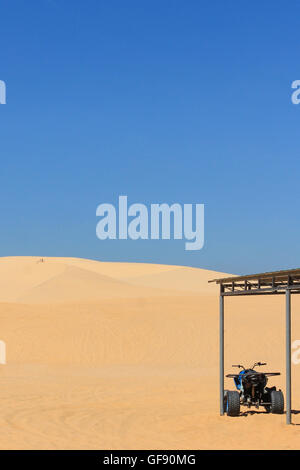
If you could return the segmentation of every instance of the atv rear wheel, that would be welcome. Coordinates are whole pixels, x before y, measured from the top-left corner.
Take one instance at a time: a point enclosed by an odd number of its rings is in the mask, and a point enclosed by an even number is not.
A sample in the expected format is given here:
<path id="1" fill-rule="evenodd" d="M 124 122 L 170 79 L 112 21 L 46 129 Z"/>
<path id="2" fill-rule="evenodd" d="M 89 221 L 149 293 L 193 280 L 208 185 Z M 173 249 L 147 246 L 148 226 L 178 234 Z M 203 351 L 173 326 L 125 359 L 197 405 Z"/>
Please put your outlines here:
<path id="1" fill-rule="evenodd" d="M 229 416 L 238 416 L 240 412 L 240 397 L 239 392 L 235 391 L 227 391 L 226 409 L 228 417 Z"/>
<path id="2" fill-rule="evenodd" d="M 283 414 L 284 410 L 284 398 L 283 394 L 281 390 L 277 391 L 273 390 L 271 393 L 271 404 L 270 409 L 271 413 L 276 414 Z"/>

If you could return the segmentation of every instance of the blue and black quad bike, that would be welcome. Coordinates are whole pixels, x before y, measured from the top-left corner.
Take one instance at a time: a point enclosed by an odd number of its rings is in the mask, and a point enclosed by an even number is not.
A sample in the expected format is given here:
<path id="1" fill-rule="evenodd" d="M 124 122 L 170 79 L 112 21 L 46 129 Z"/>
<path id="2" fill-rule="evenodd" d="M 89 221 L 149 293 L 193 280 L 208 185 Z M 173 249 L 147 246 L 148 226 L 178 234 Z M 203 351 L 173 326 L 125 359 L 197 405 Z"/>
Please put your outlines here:
<path id="1" fill-rule="evenodd" d="M 237 367 L 243 369 L 237 374 L 227 374 L 226 377 L 233 378 L 237 391 L 224 390 L 224 409 L 228 416 L 238 416 L 240 413 L 240 404 L 249 407 L 254 406 L 258 409 L 262 405 L 268 413 L 281 414 L 284 412 L 284 397 L 281 390 L 276 390 L 276 386 L 270 387 L 266 387 L 268 381 L 268 377 L 281 375 L 279 372 L 257 372 L 254 367 L 267 365 L 264 363 L 258 362 L 248 369 L 241 365 L 232 365 L 232 367 Z"/>

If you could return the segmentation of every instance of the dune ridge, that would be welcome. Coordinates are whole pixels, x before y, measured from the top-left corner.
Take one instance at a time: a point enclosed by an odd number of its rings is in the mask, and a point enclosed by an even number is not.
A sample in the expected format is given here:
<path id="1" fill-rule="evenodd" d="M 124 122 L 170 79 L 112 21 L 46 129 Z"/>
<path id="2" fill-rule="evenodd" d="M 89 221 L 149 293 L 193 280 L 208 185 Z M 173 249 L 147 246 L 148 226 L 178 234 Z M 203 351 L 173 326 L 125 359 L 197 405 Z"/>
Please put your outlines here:
<path id="1" fill-rule="evenodd" d="M 10 257 L 12 258 L 0 258 L 0 277 L 2 281 L 0 288 L 0 298 L 2 302 L 29 303 L 85 301 L 89 302 L 106 298 L 148 296 L 162 295 L 175 296 L 180 295 L 184 292 L 193 292 L 197 294 L 210 294 L 215 292 L 215 286 L 207 284 L 207 279 L 216 274 L 221 276 L 222 274 L 211 271 L 185 267 L 144 264 L 118 263 L 99 262 L 72 258 Z"/>

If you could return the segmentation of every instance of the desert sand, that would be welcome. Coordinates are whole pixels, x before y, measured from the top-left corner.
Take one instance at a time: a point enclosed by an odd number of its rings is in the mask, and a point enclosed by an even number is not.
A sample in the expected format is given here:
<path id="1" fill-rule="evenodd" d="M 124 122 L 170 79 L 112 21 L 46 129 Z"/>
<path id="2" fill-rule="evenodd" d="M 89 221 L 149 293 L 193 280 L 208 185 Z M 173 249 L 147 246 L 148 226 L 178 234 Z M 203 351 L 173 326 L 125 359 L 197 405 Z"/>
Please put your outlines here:
<path id="1" fill-rule="evenodd" d="M 286 449 L 300 449 L 300 365 L 293 365 L 293 426 L 285 426 L 285 415 L 273 415 L 252 409 L 236 418 L 219 417 L 218 364 L 218 288 L 207 281 L 225 274 L 206 270 L 185 267 L 144 264 L 111 263 L 71 258 L 48 258 L 32 257 L 0 258 L 0 340 L 5 341 L 7 350 L 7 363 L 0 366 L 0 449 Z M 232 372 L 231 363 L 243 363 L 249 366 L 257 360 L 269 363 L 265 370 L 285 372 L 284 335 L 285 308 L 283 296 L 266 297 L 225 299 L 226 339 L 225 372 Z M 293 296 L 293 341 L 300 338 L 300 298 Z M 285 390 L 284 375 L 273 379 L 272 383 Z M 226 379 L 225 388 L 234 389 L 230 379 Z"/>

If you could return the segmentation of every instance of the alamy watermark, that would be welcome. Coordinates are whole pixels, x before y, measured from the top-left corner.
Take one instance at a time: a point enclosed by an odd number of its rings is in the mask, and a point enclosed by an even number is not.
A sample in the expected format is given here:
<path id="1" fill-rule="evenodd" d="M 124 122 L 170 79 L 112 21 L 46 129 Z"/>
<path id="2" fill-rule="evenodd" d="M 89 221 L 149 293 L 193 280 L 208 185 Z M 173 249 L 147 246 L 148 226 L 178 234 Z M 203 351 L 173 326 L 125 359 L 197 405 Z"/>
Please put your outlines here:
<path id="1" fill-rule="evenodd" d="M 292 349 L 294 350 L 292 353 L 292 363 L 296 365 L 300 364 L 300 340 L 294 340 L 292 344 Z"/>
<path id="2" fill-rule="evenodd" d="M 4 81 L 0 80 L 0 104 L 6 104 L 6 85 Z"/>
<path id="3" fill-rule="evenodd" d="M 291 97 L 291 99 L 292 103 L 296 105 L 300 103 L 300 80 L 296 80 L 292 82 L 291 88 L 295 90 L 292 94 Z"/>
<path id="4" fill-rule="evenodd" d="M 204 245 L 204 204 L 183 204 L 175 203 L 171 205 L 165 203 L 159 204 L 150 204 L 150 212 L 145 204 L 135 203 L 128 206 L 128 197 L 124 195 L 119 197 L 117 209 L 113 204 L 105 203 L 98 205 L 96 212 L 96 216 L 101 218 L 96 227 L 96 235 L 101 240 L 111 239 L 112 240 L 124 240 L 128 239 L 135 240 L 141 239 L 146 240 L 170 239 L 179 240 L 185 239 L 185 249 L 189 251 L 202 249 Z"/>
<path id="5" fill-rule="evenodd" d="M 2 340 L 0 340 L 0 365 L 5 365 L 6 363 L 6 343 Z"/>

